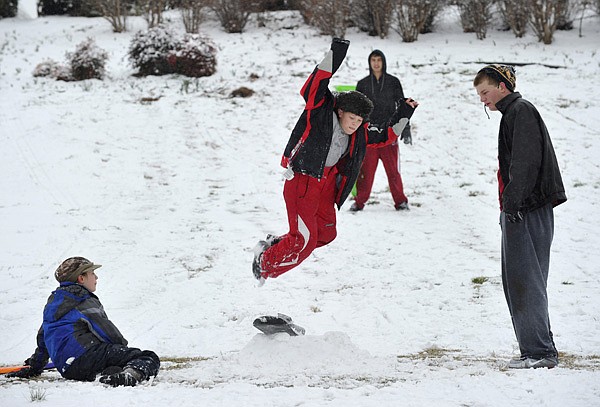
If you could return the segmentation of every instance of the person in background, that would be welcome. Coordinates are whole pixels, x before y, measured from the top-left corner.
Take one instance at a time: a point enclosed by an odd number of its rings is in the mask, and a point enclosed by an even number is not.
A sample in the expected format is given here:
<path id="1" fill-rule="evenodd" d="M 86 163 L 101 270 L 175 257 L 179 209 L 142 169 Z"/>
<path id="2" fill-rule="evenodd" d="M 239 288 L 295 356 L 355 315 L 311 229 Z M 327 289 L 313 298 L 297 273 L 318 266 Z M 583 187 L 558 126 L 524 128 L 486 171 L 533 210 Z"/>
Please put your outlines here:
<path id="1" fill-rule="evenodd" d="M 368 57 L 369 75 L 357 82 L 356 90 L 366 95 L 373 102 L 374 107 L 370 117 L 371 126 L 382 128 L 395 112 L 398 106 L 404 103 L 404 93 L 400 82 L 398 78 L 387 73 L 386 57 L 381 50 L 373 50 Z M 394 203 L 395 210 L 409 210 L 408 199 L 404 192 L 403 183 L 400 171 L 400 158 L 398 142 L 397 141 L 387 146 L 379 148 L 368 148 L 366 153 L 356 185 L 356 194 L 355 201 L 349 210 L 356 212 L 363 209 L 370 196 L 379 160 L 381 160 L 388 178 L 389 187 Z M 407 144 L 412 142 L 410 123 L 408 123 L 400 137 Z"/>
<path id="2" fill-rule="evenodd" d="M 492 64 L 484 67 L 477 74 L 473 83 L 481 102 L 492 111 L 499 111 L 502 115 L 498 138 L 500 221 L 502 234 L 501 249 L 501 262 L 503 287 L 520 351 L 520 357 L 510 361 L 507 367 L 515 369 L 536 368 L 554 368 L 558 363 L 558 353 L 554 343 L 549 318 L 547 288 L 551 247 L 554 231 L 554 221 L 553 208 L 567 200 L 554 149 L 548 131 L 542 118 L 533 104 L 522 98 L 520 93 L 515 91 L 516 79 L 514 68 L 506 65 Z"/>
<path id="3" fill-rule="evenodd" d="M 24 362 L 27 367 L 6 376 L 10 377 L 27 378 L 41 375 L 50 357 L 61 376 L 67 379 L 83 381 L 94 381 L 99 373 L 99 381 L 110 386 L 133 386 L 157 374 L 160 366 L 159 357 L 151 351 L 128 347 L 128 342 L 117 328 L 108 318 L 95 292 L 98 278 L 94 270 L 102 266 L 82 257 L 72 257 L 63 261 L 53 274 L 60 285 L 50 296 L 43 312 L 43 322 L 37 334 L 37 347 L 33 355 Z"/>

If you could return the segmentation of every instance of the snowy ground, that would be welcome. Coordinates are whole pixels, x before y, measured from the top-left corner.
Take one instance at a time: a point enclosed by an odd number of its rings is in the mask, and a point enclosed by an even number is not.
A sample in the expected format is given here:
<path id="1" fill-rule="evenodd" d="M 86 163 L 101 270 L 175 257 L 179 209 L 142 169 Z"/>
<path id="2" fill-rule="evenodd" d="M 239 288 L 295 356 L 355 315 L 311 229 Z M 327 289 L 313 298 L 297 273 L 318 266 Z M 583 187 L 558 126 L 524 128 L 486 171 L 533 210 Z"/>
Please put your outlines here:
<path id="1" fill-rule="evenodd" d="M 0 364 L 18 364 L 31 354 L 45 299 L 56 285 L 51 273 L 63 259 L 79 254 L 101 264 L 98 293 L 108 313 L 133 346 L 152 349 L 164 359 L 157 379 L 136 388 L 109 389 L 98 383 L 65 382 L 56 372 L 45 373 L 40 380 L 22 381 L 0 378 L 0 405 L 30 405 L 31 393 L 44 392 L 42 405 L 112 405 L 375 406 L 502 406 L 507 405 L 600 406 L 600 256 L 598 252 L 600 209 L 600 110 L 597 84 L 600 74 L 600 19 L 585 19 L 582 39 L 575 31 L 557 33 L 554 45 L 539 44 L 531 34 L 518 40 L 511 33 L 490 30 L 484 42 L 462 32 L 451 11 L 435 33 L 421 36 L 417 42 L 405 45 L 394 33 L 385 41 L 351 30 L 349 55 L 331 85 L 352 84 L 367 74 L 367 54 L 376 47 L 386 52 L 389 72 L 401 78 L 406 94 L 422 102 L 413 119 L 414 146 L 401 146 L 403 176 L 412 211 L 394 212 L 382 167 L 378 172 L 371 203 L 359 214 L 348 213 L 348 202 L 338 214 L 338 239 L 292 271 L 257 288 L 251 273 L 252 248 L 265 234 L 287 232 L 279 158 L 303 104 L 298 92 L 305 78 L 328 49 L 330 39 L 301 24 L 297 15 L 276 12 L 262 29 L 253 20 L 243 35 L 226 34 L 211 20 L 202 28 L 219 46 L 217 75 L 197 80 L 176 76 L 135 78 L 125 55 L 134 31 L 146 27 L 142 19 L 132 19 L 129 33 L 115 35 L 103 19 L 70 18 L 0 19 L 0 189 Z M 555 210 L 556 227 L 549 286 L 551 321 L 563 364 L 554 370 L 507 371 L 503 364 L 518 352 L 499 278 L 499 232 L 495 174 L 498 112 L 488 120 L 472 86 L 472 77 L 485 62 L 533 63 L 517 69 L 517 88 L 540 109 L 552 136 L 570 201 Z M 31 77 L 34 66 L 48 58 L 60 61 L 88 36 L 110 53 L 107 80 L 65 83 Z M 306 337 L 265 339 L 251 324 L 256 315 L 284 312 L 308 330 Z M 242 85 L 257 91 L 250 99 L 229 99 L 229 93 Z M 484 284 L 473 284 L 474 277 L 488 277 Z M 144 104 L 142 98 L 159 98 Z"/>

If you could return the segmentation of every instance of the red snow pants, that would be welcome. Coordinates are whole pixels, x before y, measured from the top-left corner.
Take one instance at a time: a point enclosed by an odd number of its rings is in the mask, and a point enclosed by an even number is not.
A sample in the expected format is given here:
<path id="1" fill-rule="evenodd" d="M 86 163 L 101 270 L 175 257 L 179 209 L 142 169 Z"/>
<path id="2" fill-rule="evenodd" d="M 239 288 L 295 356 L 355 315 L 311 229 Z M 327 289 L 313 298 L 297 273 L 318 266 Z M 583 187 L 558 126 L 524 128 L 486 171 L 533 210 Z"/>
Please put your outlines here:
<path id="1" fill-rule="evenodd" d="M 335 209 L 336 179 L 337 171 L 336 167 L 326 167 L 322 179 L 318 179 L 307 175 L 296 173 L 294 178 L 285 182 L 283 193 L 286 205 L 289 225 L 289 232 L 281 237 L 280 241 L 267 249 L 263 254 L 261 260 L 261 267 L 269 278 L 274 278 L 297 266 L 307 258 L 315 248 L 326 245 L 336 238 L 336 214 Z"/>
<path id="2" fill-rule="evenodd" d="M 377 148 L 367 148 L 365 156 L 357 182 L 357 194 L 355 198 L 355 202 L 358 207 L 362 209 L 370 196 L 379 159 L 381 159 L 388 178 L 389 187 L 394 201 L 395 206 L 408 201 L 408 199 L 404 193 L 403 188 L 403 184 L 399 168 L 399 150 L 398 143 L 396 142 L 388 146 Z"/>

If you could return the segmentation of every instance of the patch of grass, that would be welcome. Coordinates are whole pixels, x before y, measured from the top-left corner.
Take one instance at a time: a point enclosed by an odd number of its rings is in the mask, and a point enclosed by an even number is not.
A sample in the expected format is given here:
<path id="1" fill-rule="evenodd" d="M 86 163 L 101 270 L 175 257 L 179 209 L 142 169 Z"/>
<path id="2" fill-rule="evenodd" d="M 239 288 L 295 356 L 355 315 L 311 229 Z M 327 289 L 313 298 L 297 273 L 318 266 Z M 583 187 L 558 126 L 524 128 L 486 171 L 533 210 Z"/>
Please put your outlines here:
<path id="1" fill-rule="evenodd" d="M 439 358 L 447 355 L 451 353 L 458 353 L 461 351 L 458 349 L 450 349 L 442 348 L 435 346 L 431 346 L 433 347 L 426 348 L 417 354 L 419 359 L 435 358 Z"/>
<path id="2" fill-rule="evenodd" d="M 46 397 L 46 390 L 38 387 L 33 387 L 35 388 L 30 388 L 30 401 L 33 402 L 38 402 L 45 401 Z"/>
<path id="3" fill-rule="evenodd" d="M 471 279 L 472 283 L 477 285 L 481 285 L 490 280 L 488 279 L 490 278 L 483 276 L 479 276 L 481 277 L 475 277 Z"/>
<path id="4" fill-rule="evenodd" d="M 207 361 L 213 359 L 213 357 L 206 357 L 199 356 L 195 357 L 160 357 L 162 371 L 163 370 L 176 370 L 188 368 L 192 367 L 191 365 L 195 362 L 200 362 Z"/>
<path id="5" fill-rule="evenodd" d="M 582 355 L 576 355 L 568 353 L 559 352 L 559 367 L 564 368 L 575 370 L 588 370 L 595 371 L 600 370 L 600 354 Z"/>

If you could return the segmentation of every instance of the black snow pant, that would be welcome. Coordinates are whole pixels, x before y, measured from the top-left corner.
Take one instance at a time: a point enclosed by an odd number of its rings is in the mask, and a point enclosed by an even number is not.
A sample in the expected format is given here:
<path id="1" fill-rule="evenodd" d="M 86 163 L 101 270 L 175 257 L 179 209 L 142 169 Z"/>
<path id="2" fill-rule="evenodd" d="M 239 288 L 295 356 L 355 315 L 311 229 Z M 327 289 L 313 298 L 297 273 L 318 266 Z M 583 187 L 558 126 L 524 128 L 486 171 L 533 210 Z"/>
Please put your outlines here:
<path id="1" fill-rule="evenodd" d="M 63 378 L 82 381 L 95 381 L 97 374 L 102 372 L 105 368 L 112 366 L 116 366 L 124 368 L 133 368 L 143 373 L 144 376 L 141 381 L 146 380 L 151 376 L 156 376 L 160 366 L 160 361 L 158 356 L 154 352 L 125 346 L 105 343 L 101 343 L 90 348 L 82 355 L 73 361 L 72 365 L 62 374 Z"/>
<path id="2" fill-rule="evenodd" d="M 547 285 L 550 257 L 550 250 L 553 237 L 554 227 L 553 206 L 550 204 L 525 214 L 522 222 L 516 223 L 509 223 L 503 211 L 500 217 L 500 221 L 502 232 L 502 278 L 505 297 L 507 302 L 522 357 L 540 359 L 546 357 L 558 357 L 551 330 L 548 309 Z"/>

